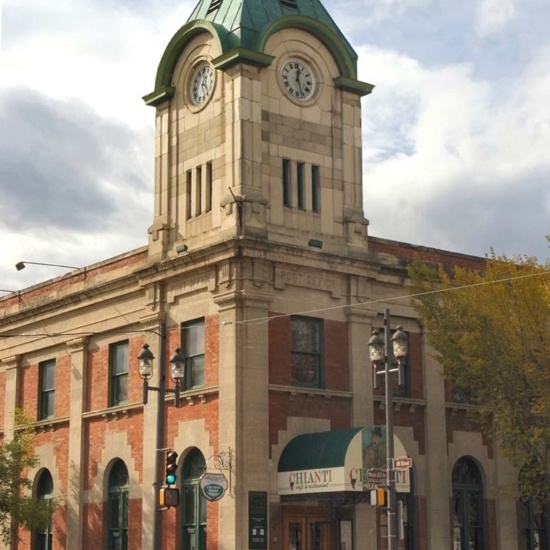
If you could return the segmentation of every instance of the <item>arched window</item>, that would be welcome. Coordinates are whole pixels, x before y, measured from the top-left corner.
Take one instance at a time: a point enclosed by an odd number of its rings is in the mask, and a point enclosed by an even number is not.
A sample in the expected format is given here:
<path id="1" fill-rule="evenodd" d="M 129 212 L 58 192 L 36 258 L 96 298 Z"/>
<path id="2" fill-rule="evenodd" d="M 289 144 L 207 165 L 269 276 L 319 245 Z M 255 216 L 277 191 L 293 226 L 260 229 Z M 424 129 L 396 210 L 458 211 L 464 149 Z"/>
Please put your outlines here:
<path id="1" fill-rule="evenodd" d="M 454 466 L 452 475 L 453 501 L 454 548 L 462 550 L 484 550 L 483 507 L 483 490 L 481 473 L 477 465 L 471 458 L 463 457 Z"/>
<path id="2" fill-rule="evenodd" d="M 519 503 L 520 519 L 523 535 L 519 545 L 520 550 L 536 550 L 548 548 L 548 514 L 550 507 L 548 502 L 544 502 L 546 498 L 546 485 L 543 478 L 539 472 L 536 460 L 520 471 L 518 482 L 522 489 L 528 488 L 528 492 L 532 498 L 522 498 Z"/>
<path id="3" fill-rule="evenodd" d="M 520 502 L 524 539 L 520 544 L 521 550 L 536 550 L 548 548 L 548 525 L 547 506 L 542 507 L 531 500 Z"/>
<path id="4" fill-rule="evenodd" d="M 47 500 L 51 502 L 53 497 L 53 480 L 49 470 L 43 470 L 40 475 L 36 488 L 36 497 L 40 500 Z M 48 525 L 45 529 L 36 531 L 34 549 L 37 550 L 52 550 L 53 546 L 53 540 L 51 520 L 51 515 L 50 520 Z"/>
<path id="5" fill-rule="evenodd" d="M 123 461 L 118 458 L 112 466 L 109 476 L 108 485 L 108 550 L 127 550 L 128 546 L 128 496 L 129 480 L 128 471 Z"/>
<path id="6" fill-rule="evenodd" d="M 188 453 L 183 465 L 181 516 L 182 531 L 182 550 L 206 550 L 207 523 L 206 510 L 206 501 L 201 492 L 199 485 L 199 479 L 206 470 L 206 463 L 203 455 L 196 447 Z"/>

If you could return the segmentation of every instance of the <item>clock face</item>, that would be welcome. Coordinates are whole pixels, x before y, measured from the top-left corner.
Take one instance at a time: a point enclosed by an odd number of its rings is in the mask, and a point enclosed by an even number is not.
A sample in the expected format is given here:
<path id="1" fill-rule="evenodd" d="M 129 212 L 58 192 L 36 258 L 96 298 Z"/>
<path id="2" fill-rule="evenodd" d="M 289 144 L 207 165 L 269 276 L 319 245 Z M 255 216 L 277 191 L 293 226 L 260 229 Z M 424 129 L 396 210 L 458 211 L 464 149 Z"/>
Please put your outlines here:
<path id="1" fill-rule="evenodd" d="M 316 87 L 315 79 L 312 71 L 306 64 L 301 61 L 295 59 L 289 61 L 283 65 L 281 72 L 281 81 L 284 91 L 291 97 L 300 100 L 305 100 L 311 98 L 315 91 Z"/>
<path id="2" fill-rule="evenodd" d="M 211 65 L 207 63 L 203 63 L 198 66 L 193 73 L 190 83 L 190 97 L 193 104 L 198 105 L 202 105 L 210 96 L 213 89 L 214 81 L 214 71 Z"/>

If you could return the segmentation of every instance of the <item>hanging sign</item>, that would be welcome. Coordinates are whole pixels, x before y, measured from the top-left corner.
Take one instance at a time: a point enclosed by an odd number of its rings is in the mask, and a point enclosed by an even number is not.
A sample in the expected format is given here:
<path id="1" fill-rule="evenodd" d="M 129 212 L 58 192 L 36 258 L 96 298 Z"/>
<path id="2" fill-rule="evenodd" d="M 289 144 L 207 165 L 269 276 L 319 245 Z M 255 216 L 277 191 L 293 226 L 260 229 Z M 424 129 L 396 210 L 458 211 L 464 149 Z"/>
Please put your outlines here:
<path id="1" fill-rule="evenodd" d="M 224 495 L 228 487 L 228 484 L 224 474 L 206 473 L 200 478 L 200 485 L 203 496 L 210 501 L 216 501 L 221 499 Z"/>

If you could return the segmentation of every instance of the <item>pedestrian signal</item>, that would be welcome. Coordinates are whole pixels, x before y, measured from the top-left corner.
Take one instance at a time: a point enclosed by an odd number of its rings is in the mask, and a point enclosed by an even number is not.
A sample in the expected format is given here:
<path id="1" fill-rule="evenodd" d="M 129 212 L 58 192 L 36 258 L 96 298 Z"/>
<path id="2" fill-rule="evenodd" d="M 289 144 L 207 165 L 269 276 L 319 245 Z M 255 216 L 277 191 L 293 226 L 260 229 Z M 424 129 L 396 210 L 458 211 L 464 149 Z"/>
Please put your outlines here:
<path id="1" fill-rule="evenodd" d="M 370 502 L 369 502 L 371 506 L 381 507 L 385 507 L 387 504 L 387 498 L 385 489 L 381 488 L 371 489 L 370 492 Z"/>

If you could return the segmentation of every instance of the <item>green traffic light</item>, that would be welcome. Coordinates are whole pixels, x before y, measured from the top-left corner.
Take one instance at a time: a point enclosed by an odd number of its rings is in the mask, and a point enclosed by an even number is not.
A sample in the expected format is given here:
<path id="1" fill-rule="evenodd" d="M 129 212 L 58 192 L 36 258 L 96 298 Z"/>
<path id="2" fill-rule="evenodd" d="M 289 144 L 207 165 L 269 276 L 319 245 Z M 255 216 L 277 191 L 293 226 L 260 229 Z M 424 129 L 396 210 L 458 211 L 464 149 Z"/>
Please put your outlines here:
<path id="1" fill-rule="evenodd" d="M 177 479 L 175 474 L 170 474 L 166 475 L 166 483 L 169 484 L 175 484 L 176 480 Z"/>

